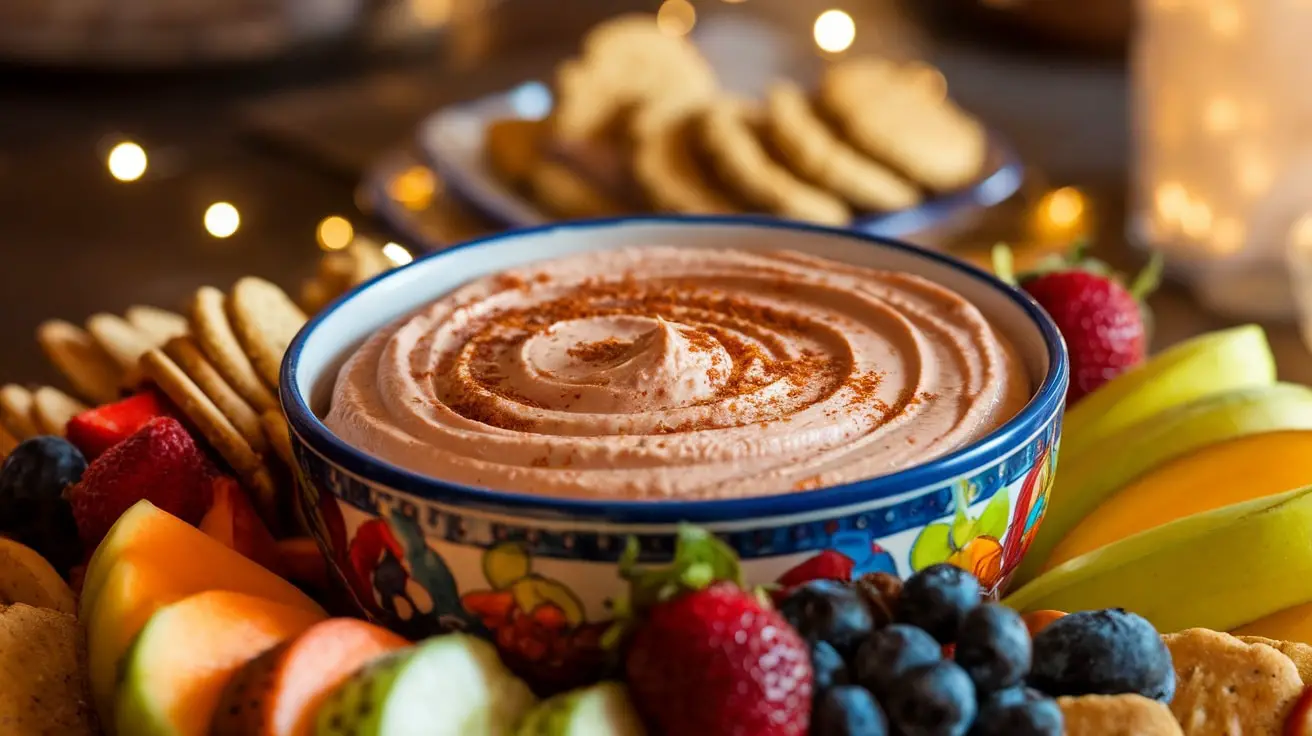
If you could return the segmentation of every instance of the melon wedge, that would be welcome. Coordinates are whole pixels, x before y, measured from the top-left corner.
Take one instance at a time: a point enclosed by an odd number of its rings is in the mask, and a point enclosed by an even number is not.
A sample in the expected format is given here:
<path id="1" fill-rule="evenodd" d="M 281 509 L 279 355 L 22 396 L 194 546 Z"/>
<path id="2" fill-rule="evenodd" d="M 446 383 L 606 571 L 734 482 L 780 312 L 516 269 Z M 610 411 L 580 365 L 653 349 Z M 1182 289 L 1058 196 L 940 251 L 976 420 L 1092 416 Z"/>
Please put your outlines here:
<path id="1" fill-rule="evenodd" d="M 93 571 L 89 566 L 82 608 L 87 635 L 89 677 L 93 700 L 104 724 L 114 724 L 112 712 L 121 659 L 142 627 L 158 609 L 200 592 L 222 590 L 242 593 L 300 609 L 321 618 L 325 615 L 317 603 L 286 581 L 195 528 L 143 501 L 123 516 L 115 529 L 128 520 L 121 538 L 111 541 L 115 547 L 98 549 Z M 112 531 L 106 542 L 110 542 L 120 531 Z"/>
<path id="2" fill-rule="evenodd" d="M 323 619 L 322 615 L 301 608 L 229 591 L 209 591 L 189 597 L 158 610 L 143 627 L 126 658 L 116 709 L 117 733 L 145 736 L 207 736 L 223 687 L 242 666 L 262 652 L 296 636 Z"/>

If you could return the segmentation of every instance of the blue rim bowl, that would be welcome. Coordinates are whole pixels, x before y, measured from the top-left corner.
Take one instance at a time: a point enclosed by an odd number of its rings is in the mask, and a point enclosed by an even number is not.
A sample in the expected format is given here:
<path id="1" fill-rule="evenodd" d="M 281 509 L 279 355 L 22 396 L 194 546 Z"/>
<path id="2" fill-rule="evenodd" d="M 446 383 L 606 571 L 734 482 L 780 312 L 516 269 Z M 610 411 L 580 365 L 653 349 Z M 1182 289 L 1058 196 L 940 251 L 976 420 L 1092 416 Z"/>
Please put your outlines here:
<path id="1" fill-rule="evenodd" d="M 1008 455 L 1027 440 L 1051 425 L 1062 409 L 1069 379 L 1067 348 L 1054 322 L 1030 296 L 983 270 L 949 256 L 877 236 L 849 230 L 764 218 L 684 216 L 638 216 L 560 223 L 502 233 L 470 241 L 422 257 L 405 266 L 380 275 L 338 299 L 309 321 L 291 342 L 281 367 L 280 399 L 294 435 L 304 446 L 343 470 L 378 485 L 433 502 L 534 518 L 653 525 L 689 522 L 702 524 L 790 516 L 860 504 L 942 485 Z M 395 288 L 418 269 L 436 269 L 440 263 L 474 256 L 479 248 L 557 234 L 584 234 L 606 229 L 643 227 L 706 230 L 741 236 L 766 232 L 806 234 L 882 247 L 948 268 L 991 289 L 1020 309 L 1042 336 L 1047 368 L 1029 402 L 1016 416 L 987 436 L 927 463 L 871 479 L 815 490 L 730 500 L 620 502 L 550 498 L 471 487 L 435 479 L 389 464 L 353 447 L 334 435 L 313 411 L 310 396 L 323 395 L 325 376 L 336 379 L 336 368 L 322 371 L 315 385 L 305 385 L 300 371 L 308 346 L 317 339 L 326 321 L 351 307 L 363 295 Z M 359 343 L 338 345 L 332 353 L 337 367 Z M 379 328 L 411 310 L 405 309 L 376 319 Z M 416 302 L 416 307 L 441 295 L 445 288 Z M 541 254 L 533 261 L 557 254 Z"/>

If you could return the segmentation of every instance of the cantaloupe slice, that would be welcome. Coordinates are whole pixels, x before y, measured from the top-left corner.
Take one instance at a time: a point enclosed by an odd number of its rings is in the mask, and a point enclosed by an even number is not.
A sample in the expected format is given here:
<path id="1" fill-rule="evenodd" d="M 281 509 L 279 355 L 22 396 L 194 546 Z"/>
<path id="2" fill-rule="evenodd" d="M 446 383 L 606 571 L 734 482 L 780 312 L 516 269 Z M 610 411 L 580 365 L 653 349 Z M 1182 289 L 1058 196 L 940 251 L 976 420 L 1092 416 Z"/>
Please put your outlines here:
<path id="1" fill-rule="evenodd" d="M 209 591 L 188 597 L 158 610 L 143 627 L 126 658 L 116 709 L 117 733 L 145 736 L 207 736 L 222 689 L 238 669 L 267 649 L 293 637 L 322 620 L 323 616 L 304 609 L 230 591 Z"/>
<path id="2" fill-rule="evenodd" d="M 407 640 L 385 629 L 357 619 L 335 618 L 316 624 L 295 638 L 268 651 L 246 664 L 228 683 L 220 699 L 211 725 L 210 736 L 313 736 L 317 714 L 327 695 L 355 672 L 381 655 L 409 646 Z"/>
<path id="3" fill-rule="evenodd" d="M 145 549 L 160 556 L 162 562 L 189 566 L 206 562 L 216 557 L 228 567 L 227 561 L 243 556 L 239 553 L 225 554 L 216 551 L 222 549 L 232 551 L 184 521 L 158 508 L 148 501 L 142 500 L 130 507 L 115 523 L 94 552 L 88 563 L 84 577 L 78 611 L 79 619 L 88 619 L 107 576 L 115 561 L 131 551 Z M 239 566 L 248 571 L 256 565 L 246 564 Z"/>
<path id="4" fill-rule="evenodd" d="M 228 590 L 258 597 L 302 609 L 321 618 L 325 616 L 319 605 L 288 582 L 184 522 L 142 501 L 119 521 L 131 521 L 109 555 L 105 549 L 98 550 L 95 578 L 88 570 L 88 583 L 84 584 L 84 598 L 95 598 L 82 608 L 90 613 L 82 620 L 87 629 L 88 665 L 93 700 L 104 723 L 113 724 L 112 711 L 121 658 L 143 625 L 160 608 L 197 593 L 212 590 Z M 134 530 L 141 536 L 135 539 L 125 533 Z"/>

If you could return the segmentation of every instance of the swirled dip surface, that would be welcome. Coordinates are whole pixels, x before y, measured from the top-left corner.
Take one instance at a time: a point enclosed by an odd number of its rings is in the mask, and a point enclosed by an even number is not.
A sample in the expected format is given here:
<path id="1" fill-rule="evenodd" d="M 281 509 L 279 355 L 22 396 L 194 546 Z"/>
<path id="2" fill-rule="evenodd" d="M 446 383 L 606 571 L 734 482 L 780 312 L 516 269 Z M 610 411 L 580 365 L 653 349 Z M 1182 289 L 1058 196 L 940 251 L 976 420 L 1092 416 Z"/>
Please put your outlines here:
<path id="1" fill-rule="evenodd" d="M 953 291 L 909 274 L 865 269 L 794 253 L 645 247 L 585 254 L 539 264 L 472 282 L 373 335 L 341 368 L 326 424 L 345 441 L 386 461 L 438 479 L 486 488 L 558 497 L 657 500 L 743 497 L 817 488 L 878 476 L 940 456 L 993 430 L 1018 412 L 1031 395 L 1030 381 L 1011 347 L 974 306 Z"/>

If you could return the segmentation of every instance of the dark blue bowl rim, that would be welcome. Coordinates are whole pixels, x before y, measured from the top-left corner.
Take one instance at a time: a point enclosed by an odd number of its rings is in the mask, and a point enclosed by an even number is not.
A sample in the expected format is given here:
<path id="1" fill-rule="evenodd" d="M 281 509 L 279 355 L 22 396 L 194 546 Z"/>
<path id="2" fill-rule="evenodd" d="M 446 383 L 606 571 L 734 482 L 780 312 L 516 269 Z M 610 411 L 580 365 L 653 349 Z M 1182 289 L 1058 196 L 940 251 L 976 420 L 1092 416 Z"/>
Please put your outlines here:
<path id="1" fill-rule="evenodd" d="M 379 486 L 436 503 L 528 516 L 642 524 L 699 523 L 726 522 L 812 513 L 826 509 L 854 506 L 883 498 L 939 487 L 959 477 L 976 472 L 1020 449 L 1020 445 L 1055 421 L 1063 405 L 1070 373 L 1066 346 L 1054 322 L 1030 296 L 977 267 L 942 254 L 886 238 L 850 230 L 761 217 L 723 216 L 630 216 L 550 224 L 493 234 L 421 256 L 410 264 L 374 278 L 341 297 L 311 318 L 290 343 L 280 370 L 280 399 L 294 434 L 314 452 L 344 470 Z M 560 230 L 588 230 L 633 225 L 703 225 L 790 230 L 842 237 L 907 252 L 957 270 L 1003 293 L 1022 309 L 1038 327 L 1046 345 L 1049 369 L 1034 396 L 1017 415 L 989 435 L 936 460 L 880 477 L 822 489 L 740 499 L 692 501 L 604 501 L 561 499 L 482 489 L 438 480 L 381 461 L 339 439 L 313 412 L 304 398 L 295 370 L 306 342 L 320 324 L 354 297 L 402 271 L 434 259 L 451 257 L 478 246 Z"/>

